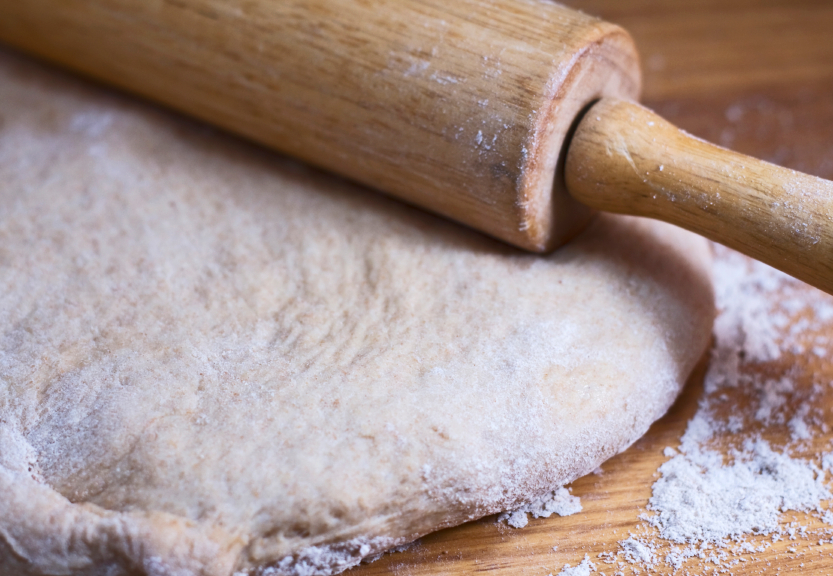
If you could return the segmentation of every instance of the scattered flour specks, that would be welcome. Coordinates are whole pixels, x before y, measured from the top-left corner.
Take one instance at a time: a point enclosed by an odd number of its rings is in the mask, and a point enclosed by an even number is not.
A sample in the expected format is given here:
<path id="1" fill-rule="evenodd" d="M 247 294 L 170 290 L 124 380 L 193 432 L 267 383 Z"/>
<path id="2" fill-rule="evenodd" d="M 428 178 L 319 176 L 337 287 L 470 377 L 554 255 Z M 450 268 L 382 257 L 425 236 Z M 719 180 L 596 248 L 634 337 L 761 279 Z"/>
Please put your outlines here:
<path id="1" fill-rule="evenodd" d="M 651 547 L 640 541 L 632 537 L 619 543 L 627 560 L 632 563 L 639 562 L 648 565 L 653 565 L 655 561 L 654 553 Z"/>
<path id="2" fill-rule="evenodd" d="M 817 430 L 830 431 L 817 400 L 831 383 L 822 380 L 807 382 L 808 376 L 775 367 L 793 355 L 826 355 L 831 346 L 823 328 L 833 320 L 833 299 L 771 268 L 716 245 L 715 284 L 719 314 L 714 327 L 715 341 L 698 411 L 689 422 L 678 448 L 666 447 L 663 453 L 669 460 L 658 469 L 661 476 L 653 486 L 647 514 L 641 516 L 646 532 L 619 542 L 620 552 L 599 556 L 611 564 L 614 556 L 650 570 L 661 560 L 676 572 L 690 559 L 698 559 L 703 570 L 730 573 L 733 566 L 748 560 L 741 556 L 759 553 L 771 546 L 762 536 L 774 543 L 784 539 L 809 538 L 808 528 L 795 522 L 784 525 L 784 512 L 808 512 L 823 522 L 833 525 L 833 515 L 823 504 L 833 497 L 828 485 L 833 468 L 833 454 L 802 454 Z M 786 446 L 774 446 L 765 436 L 779 426 L 791 440 Z M 833 541 L 830 530 L 824 530 L 820 542 Z M 797 553 L 793 546 L 787 553 Z"/>
<path id="3" fill-rule="evenodd" d="M 572 567 L 568 564 L 558 573 L 558 576 L 588 576 L 596 570 L 595 564 L 590 561 L 589 556 L 585 554 L 585 557 L 579 565 Z"/>
<path id="4" fill-rule="evenodd" d="M 833 496 L 824 484 L 822 472 L 811 463 L 774 451 L 766 441 L 748 439 L 741 450 L 734 452 L 734 463 L 723 465 L 723 454 L 709 450 L 691 450 L 676 456 L 659 468 L 663 477 L 654 484 L 649 507 L 657 513 L 649 518 L 649 522 L 658 528 L 662 537 L 676 543 L 717 542 L 751 533 L 766 534 L 778 531 L 781 513 L 785 511 L 819 511 L 820 502 Z"/>
<path id="5" fill-rule="evenodd" d="M 581 511 L 582 507 L 579 498 L 571 495 L 567 488 L 561 487 L 513 511 L 504 513 L 498 517 L 498 521 L 504 521 L 509 525 L 515 528 L 524 528 L 528 522 L 527 514 L 532 514 L 535 518 L 550 517 L 553 513 L 562 516 L 568 516 Z"/>
<path id="6" fill-rule="evenodd" d="M 833 499 L 833 454 L 813 451 L 811 442 L 819 432 L 830 433 L 821 398 L 833 385 L 830 377 L 797 368 L 792 357 L 827 357 L 833 349 L 833 342 L 826 336 L 833 331 L 833 298 L 769 267 L 720 246 L 715 246 L 715 287 L 719 313 L 714 326 L 714 343 L 704 384 L 704 394 L 677 447 L 669 446 L 662 451 L 667 460 L 659 469 L 646 514 L 641 515 L 638 530 L 619 542 L 618 550 L 599 553 L 599 561 L 613 568 L 614 575 L 660 572 L 683 570 L 682 574 L 732 574 L 735 566 L 755 561 L 755 556 L 784 541 L 797 541 L 786 548 L 786 555 L 807 554 L 808 547 L 833 544 L 833 528 L 819 528 L 820 522 L 833 527 L 833 509 L 828 509 L 828 501 Z M 539 501 L 504 517 L 511 526 L 526 525 L 526 513 L 557 508 Z M 576 568 L 565 567 L 558 576 L 586 576 L 597 570 L 587 557 Z M 813 529 L 796 520 L 796 513 L 816 522 Z M 786 444 L 777 444 L 772 438 L 790 438 Z M 776 568 L 768 563 L 763 573 Z"/>

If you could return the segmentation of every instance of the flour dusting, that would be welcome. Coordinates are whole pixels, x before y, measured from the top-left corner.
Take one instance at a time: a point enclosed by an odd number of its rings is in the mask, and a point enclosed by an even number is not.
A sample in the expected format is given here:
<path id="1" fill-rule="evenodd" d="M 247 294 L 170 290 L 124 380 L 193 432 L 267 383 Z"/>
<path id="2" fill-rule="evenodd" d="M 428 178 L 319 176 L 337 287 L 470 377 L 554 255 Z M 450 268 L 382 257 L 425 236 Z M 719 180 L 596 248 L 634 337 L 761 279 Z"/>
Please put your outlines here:
<path id="1" fill-rule="evenodd" d="M 407 549 L 408 544 L 393 549 L 397 542 L 391 538 L 378 537 L 376 538 L 355 538 L 351 540 L 333 545 L 313 546 L 303 549 L 296 555 L 288 555 L 274 565 L 236 572 L 233 576 L 310 576 L 314 575 L 327 576 L 334 575 L 359 564 L 372 553 L 376 553 L 381 557 L 380 551 L 388 550 L 395 551 Z"/>
<path id="2" fill-rule="evenodd" d="M 503 513 L 498 517 L 498 521 L 504 522 L 515 528 L 524 528 L 528 523 L 527 513 L 536 518 L 547 518 L 554 514 L 561 516 L 568 516 L 581 511 L 582 507 L 579 498 L 570 494 L 568 488 L 560 487 L 533 501 L 513 511 Z"/>
<path id="3" fill-rule="evenodd" d="M 641 562 L 647 565 L 653 565 L 655 561 L 654 551 L 651 547 L 640 541 L 632 537 L 620 542 L 623 554 L 628 561 L 632 563 L 637 562 Z"/>
<path id="4" fill-rule="evenodd" d="M 814 529 L 797 521 L 785 523 L 785 513 L 800 513 L 833 526 L 833 514 L 825 505 L 833 496 L 830 489 L 833 470 L 833 453 L 808 453 L 810 442 L 818 432 L 829 432 L 819 400 L 827 387 L 833 385 L 814 374 L 812 383 L 794 370 L 777 369 L 777 362 L 789 361 L 791 355 L 826 355 L 830 345 L 824 330 L 833 321 L 833 299 L 769 267 L 716 245 L 715 284 L 719 314 L 714 327 L 714 345 L 698 410 L 690 420 L 677 448 L 667 446 L 662 453 L 669 459 L 658 470 L 661 476 L 653 485 L 647 513 L 642 515 L 641 532 L 619 542 L 620 550 L 599 555 L 606 564 L 632 565 L 634 573 L 664 563 L 676 572 L 693 558 L 702 564 L 699 570 L 724 573 L 781 540 L 804 538 L 820 545 L 833 541 L 831 529 Z M 791 441 L 778 447 L 767 436 L 774 431 Z M 799 554 L 798 544 L 788 547 L 788 554 Z"/>
<path id="5" fill-rule="evenodd" d="M 588 576 L 596 570 L 596 565 L 590 561 L 589 556 L 585 554 L 584 558 L 580 564 L 572 568 L 569 564 L 566 564 L 562 570 L 558 574 L 558 576 Z M 552 574 L 548 575 L 552 576 Z"/>
<path id="6" fill-rule="evenodd" d="M 658 529 L 662 537 L 676 543 L 720 542 L 752 533 L 767 534 L 778 532 L 781 513 L 787 511 L 820 511 L 820 502 L 833 496 L 824 484 L 822 471 L 810 462 L 777 452 L 764 440 L 747 439 L 741 450 L 733 451 L 734 463 L 724 465 L 722 456 L 719 452 L 697 448 L 676 456 L 659 468 L 663 477 L 654 484 L 649 507 L 657 513 L 647 520 Z"/>

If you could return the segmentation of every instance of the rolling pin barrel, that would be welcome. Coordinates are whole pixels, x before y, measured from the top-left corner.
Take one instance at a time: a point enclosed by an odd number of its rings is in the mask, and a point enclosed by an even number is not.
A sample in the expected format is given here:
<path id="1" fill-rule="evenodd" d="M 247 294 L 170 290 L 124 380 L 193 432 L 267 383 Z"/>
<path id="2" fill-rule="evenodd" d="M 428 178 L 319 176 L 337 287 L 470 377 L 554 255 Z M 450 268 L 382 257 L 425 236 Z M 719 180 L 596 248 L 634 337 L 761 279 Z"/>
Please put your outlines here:
<path id="1" fill-rule="evenodd" d="M 594 209 L 648 216 L 677 224 L 742 251 L 833 294 L 833 184 L 734 153 L 689 136 L 630 100 L 638 96 L 640 81 L 637 53 L 629 36 L 622 29 L 545 0 L 95 0 L 0 0 L 0 40 L 32 53 L 165 104 L 283 152 L 345 176 L 529 250 L 546 251 L 565 243 L 586 225 Z"/>
<path id="2" fill-rule="evenodd" d="M 136 93 L 458 221 L 531 251 L 549 250 L 566 241 L 586 224 L 591 212 L 561 191 L 563 178 L 556 176 L 568 130 L 579 111 L 600 96 L 636 98 L 640 83 L 638 60 L 632 39 L 618 27 L 544 0 L 373 0 L 51 0 L 0 0 L 0 41 Z"/>

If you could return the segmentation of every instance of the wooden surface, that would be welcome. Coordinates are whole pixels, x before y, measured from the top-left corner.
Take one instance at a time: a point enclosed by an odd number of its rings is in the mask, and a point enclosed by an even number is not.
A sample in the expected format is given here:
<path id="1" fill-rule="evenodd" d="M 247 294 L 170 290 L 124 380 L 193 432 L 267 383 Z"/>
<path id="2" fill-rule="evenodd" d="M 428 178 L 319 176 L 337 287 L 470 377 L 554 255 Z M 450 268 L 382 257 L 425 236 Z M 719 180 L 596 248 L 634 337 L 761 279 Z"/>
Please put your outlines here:
<path id="1" fill-rule="evenodd" d="M 630 37 L 617 27 L 544 0 L 379 0 L 371 3 L 348 0 L 161 0 L 155 3 L 144 0 L 0 0 L 0 41 L 152 99 L 256 141 L 531 250 L 547 250 L 568 240 L 589 222 L 591 212 L 562 191 L 552 196 L 564 140 L 578 112 L 601 95 L 637 98 L 640 84 L 637 56 Z"/>
<path id="2" fill-rule="evenodd" d="M 833 182 L 740 154 L 696 138 L 677 128 L 643 106 L 630 102 L 602 99 L 585 114 L 570 142 L 565 167 L 566 185 L 572 196 L 584 204 L 598 210 L 654 218 L 680 226 L 750 256 L 833 295 Z"/>
<path id="3" fill-rule="evenodd" d="M 697 136 L 762 159 L 828 179 L 833 179 L 833 4 L 825 0 L 632 0 L 569 0 L 569 4 L 624 26 L 633 34 L 641 52 L 645 70 L 643 102 L 675 124 Z M 388 556 L 347 573 L 353 576 L 388 575 L 403 576 L 477 574 L 546 576 L 558 572 L 567 563 L 575 566 L 587 552 L 607 576 L 616 572 L 595 557 L 602 552 L 618 552 L 617 542 L 638 528 L 660 465 L 668 459 L 661 453 L 665 446 L 676 446 L 702 395 L 703 364 L 671 411 L 629 450 L 604 464 L 601 475 L 590 475 L 573 483 L 573 493 L 580 496 L 585 510 L 572 517 L 531 520 L 527 528 L 516 530 L 496 524 L 493 517 L 428 536 L 410 550 Z M 735 575 L 802 573 L 817 576 L 833 574 L 833 544 L 817 545 L 817 535 L 780 542 L 728 570 Z M 786 354 L 781 360 L 753 368 L 774 377 L 789 373 L 805 390 L 814 379 L 823 382 L 833 381 L 833 345 L 825 346 L 821 357 L 807 352 Z M 828 385 L 817 405 L 833 425 L 833 391 Z M 712 574 L 715 567 L 691 560 L 677 574 Z M 820 435 L 808 448 L 808 453 L 830 449 L 833 434 Z M 765 431 L 773 443 L 786 442 L 789 433 L 783 425 Z M 798 520 L 818 530 L 830 529 L 801 514 L 786 514 L 782 521 Z M 739 390 L 729 393 L 729 405 L 745 406 L 750 400 Z M 833 338 L 833 328 L 809 330 L 806 338 Z M 672 573 L 661 565 L 655 573 Z M 623 572 L 629 576 L 633 573 L 629 564 Z"/>

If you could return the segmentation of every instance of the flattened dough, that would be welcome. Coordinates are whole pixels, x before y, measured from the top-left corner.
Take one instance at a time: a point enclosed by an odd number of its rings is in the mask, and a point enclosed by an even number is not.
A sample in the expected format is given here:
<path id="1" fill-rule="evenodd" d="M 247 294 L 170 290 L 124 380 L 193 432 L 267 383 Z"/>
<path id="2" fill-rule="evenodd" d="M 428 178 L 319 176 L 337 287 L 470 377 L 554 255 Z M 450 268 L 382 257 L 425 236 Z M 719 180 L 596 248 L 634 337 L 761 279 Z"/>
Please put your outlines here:
<path id="1" fill-rule="evenodd" d="M 637 439 L 669 407 L 707 343 L 714 311 L 705 241 L 666 225 L 604 215 L 569 246 L 548 257 L 530 255 L 206 128 L 0 52 L 0 522 L 0 571 L 4 574 L 195 575 L 331 573 L 439 528 L 510 509 L 589 472 Z"/>

